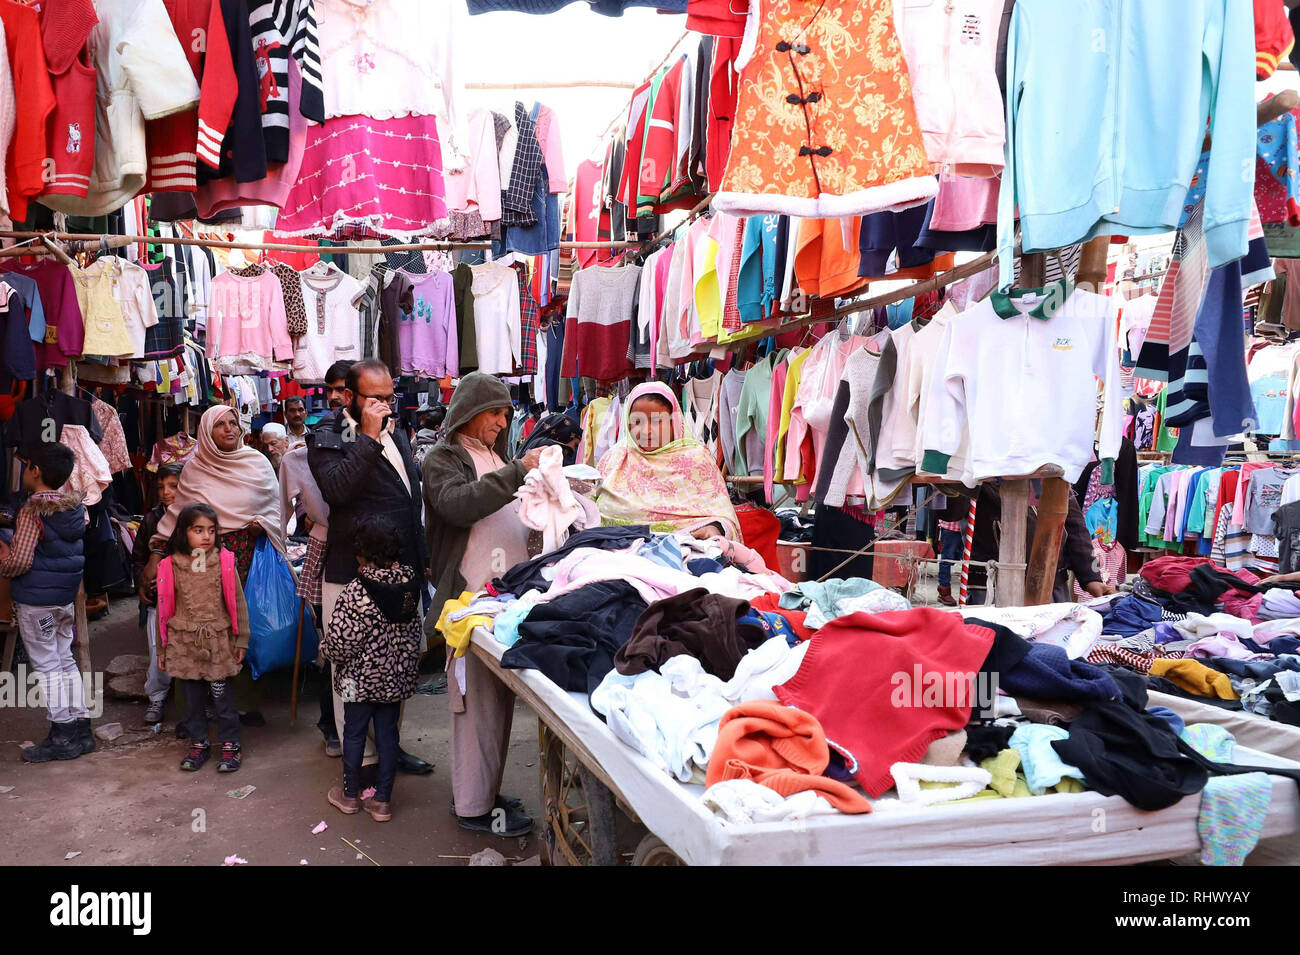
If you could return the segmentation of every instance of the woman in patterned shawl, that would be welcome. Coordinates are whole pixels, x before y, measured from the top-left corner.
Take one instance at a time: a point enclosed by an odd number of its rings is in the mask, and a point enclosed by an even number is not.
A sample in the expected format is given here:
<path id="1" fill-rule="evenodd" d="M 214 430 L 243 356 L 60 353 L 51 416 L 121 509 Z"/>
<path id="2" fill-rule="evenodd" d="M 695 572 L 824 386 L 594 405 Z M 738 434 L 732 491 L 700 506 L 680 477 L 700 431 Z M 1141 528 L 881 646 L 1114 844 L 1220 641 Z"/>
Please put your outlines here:
<path id="1" fill-rule="evenodd" d="M 678 399 L 666 385 L 652 381 L 634 388 L 628 400 L 619 440 L 597 464 L 603 480 L 596 502 L 605 524 L 648 524 L 656 532 L 687 530 L 699 537 L 723 536 L 740 542 L 740 526 L 723 478 L 708 449 L 686 433 Z"/>

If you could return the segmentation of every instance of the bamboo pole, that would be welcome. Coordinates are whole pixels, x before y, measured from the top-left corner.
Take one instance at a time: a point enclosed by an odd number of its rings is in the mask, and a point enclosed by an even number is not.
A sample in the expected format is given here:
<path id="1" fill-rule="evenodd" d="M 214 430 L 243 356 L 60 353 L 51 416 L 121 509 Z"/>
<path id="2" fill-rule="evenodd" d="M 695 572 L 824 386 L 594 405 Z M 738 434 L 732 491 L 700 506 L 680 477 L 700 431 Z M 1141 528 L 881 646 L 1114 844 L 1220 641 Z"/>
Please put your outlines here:
<path id="1" fill-rule="evenodd" d="M 622 81 L 577 80 L 556 82 L 539 81 L 507 82 L 481 82 L 464 84 L 464 89 L 477 90 L 543 90 L 577 88 L 635 89 L 638 84 Z"/>
<path id="2" fill-rule="evenodd" d="M 692 208 L 685 219 L 673 227 L 663 230 L 650 241 L 647 245 L 653 245 L 666 238 L 684 225 L 688 224 L 708 209 L 713 197 L 712 192 L 703 198 L 696 206 Z"/>
<path id="3" fill-rule="evenodd" d="M 382 254 L 407 251 L 448 251 L 462 249 L 491 249 L 491 242 L 430 241 L 387 245 L 361 244 L 347 244 L 320 246 L 233 241 L 205 238 L 116 234 L 99 235 L 93 234 L 10 231 L 0 231 L 0 238 L 55 240 L 62 242 L 106 243 L 109 248 L 119 248 L 139 243 L 169 245 L 181 245 L 257 251 L 278 251 L 327 254 Z M 639 247 L 640 243 L 634 241 L 584 242 L 561 241 L 558 247 L 566 249 L 621 249 Z M 0 249 L 0 253 L 9 255 L 32 254 L 32 247 L 23 247 L 21 251 Z"/>
<path id="4" fill-rule="evenodd" d="M 771 334 L 780 334 L 807 325 L 833 321 L 895 303 L 943 288 L 984 271 L 997 261 L 996 252 L 989 252 L 973 260 L 933 277 L 912 283 L 902 288 L 865 299 L 843 306 L 824 315 L 804 317 L 772 329 Z"/>

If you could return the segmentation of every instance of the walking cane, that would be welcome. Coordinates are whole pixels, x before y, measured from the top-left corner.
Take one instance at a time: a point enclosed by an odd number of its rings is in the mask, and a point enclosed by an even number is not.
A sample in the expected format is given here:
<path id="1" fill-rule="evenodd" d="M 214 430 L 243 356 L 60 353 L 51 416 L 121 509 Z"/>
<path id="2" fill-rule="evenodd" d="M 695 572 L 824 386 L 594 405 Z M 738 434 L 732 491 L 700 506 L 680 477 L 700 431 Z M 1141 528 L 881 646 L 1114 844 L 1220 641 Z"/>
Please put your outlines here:
<path id="1" fill-rule="evenodd" d="M 303 628 L 306 604 L 306 597 L 300 597 L 300 607 L 293 667 L 293 681 L 291 697 L 291 726 L 296 726 L 296 717 L 299 687 L 299 673 Z"/>

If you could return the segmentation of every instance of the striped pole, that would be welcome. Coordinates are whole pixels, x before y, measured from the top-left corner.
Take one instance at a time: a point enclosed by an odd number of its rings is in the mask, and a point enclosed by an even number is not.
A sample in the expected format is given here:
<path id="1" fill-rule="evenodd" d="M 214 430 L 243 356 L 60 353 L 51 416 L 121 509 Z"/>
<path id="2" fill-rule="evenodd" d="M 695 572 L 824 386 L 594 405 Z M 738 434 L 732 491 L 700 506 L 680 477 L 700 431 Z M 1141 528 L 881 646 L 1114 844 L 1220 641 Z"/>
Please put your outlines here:
<path id="1" fill-rule="evenodd" d="M 962 562 L 958 600 L 958 607 L 966 607 L 968 598 L 968 585 L 973 538 L 976 515 L 977 497 L 971 500 L 968 515 L 967 526 L 964 533 Z"/>

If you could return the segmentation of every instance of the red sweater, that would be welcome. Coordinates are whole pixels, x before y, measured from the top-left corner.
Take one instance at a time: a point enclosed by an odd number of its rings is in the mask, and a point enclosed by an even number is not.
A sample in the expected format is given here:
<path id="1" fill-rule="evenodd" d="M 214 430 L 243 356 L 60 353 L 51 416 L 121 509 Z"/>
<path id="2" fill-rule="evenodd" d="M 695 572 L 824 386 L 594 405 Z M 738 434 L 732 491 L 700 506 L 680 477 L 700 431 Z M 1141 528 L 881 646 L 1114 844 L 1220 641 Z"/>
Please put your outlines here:
<path id="1" fill-rule="evenodd" d="M 34 8 L 7 1 L 0 5 L 0 15 L 12 74 L 15 102 L 18 106 L 13 136 L 5 162 L 6 184 L 10 214 L 13 220 L 25 220 L 28 213 L 28 201 L 42 192 L 47 185 L 44 178 L 49 119 L 55 108 L 56 102 L 44 53 L 38 11 Z M 82 130 L 82 136 L 94 140 L 94 129 Z"/>
<path id="2" fill-rule="evenodd" d="M 734 37 L 738 38 L 743 36 L 748 6 L 747 0 L 688 0 L 686 29 L 696 32 L 723 37 Z"/>
<path id="3" fill-rule="evenodd" d="M 929 608 L 873 614 L 858 613 L 832 620 L 813 637 L 798 672 L 789 681 L 773 688 L 780 701 L 816 716 L 830 744 L 844 753 L 855 776 L 870 797 L 878 797 L 895 785 L 889 768 L 896 762 L 918 762 L 932 742 L 969 723 L 973 694 L 970 679 L 983 666 L 994 640 L 993 630 L 964 622 L 958 615 Z M 937 700 L 928 692 L 937 678 L 940 689 Z"/>
<path id="4" fill-rule="evenodd" d="M 1263 80 L 1271 76 L 1277 69 L 1280 59 L 1289 53 L 1294 43 L 1294 35 L 1291 28 L 1286 8 L 1280 0 L 1254 0 L 1255 41 L 1257 53 L 1257 80 Z"/>
<path id="5" fill-rule="evenodd" d="M 201 159 L 214 169 L 220 165 L 220 145 L 230 121 L 238 93 L 238 87 L 226 26 L 218 0 L 164 0 L 165 7 L 200 89 L 198 107 L 147 122 L 147 144 L 149 160 L 149 180 L 144 191 L 195 191 L 197 160 Z"/>

